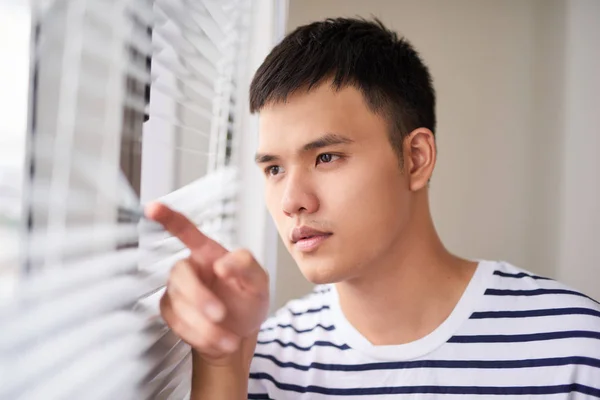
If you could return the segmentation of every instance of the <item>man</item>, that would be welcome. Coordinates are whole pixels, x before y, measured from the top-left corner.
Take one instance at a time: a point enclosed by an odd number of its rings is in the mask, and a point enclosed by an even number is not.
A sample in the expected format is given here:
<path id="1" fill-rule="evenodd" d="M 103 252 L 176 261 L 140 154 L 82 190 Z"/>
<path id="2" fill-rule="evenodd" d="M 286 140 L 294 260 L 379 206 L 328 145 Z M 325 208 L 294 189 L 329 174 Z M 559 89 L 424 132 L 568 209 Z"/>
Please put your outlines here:
<path id="1" fill-rule="evenodd" d="M 228 252 L 201 234 L 186 218 L 157 203 L 148 207 L 147 213 L 190 247 L 191 257 L 175 266 L 160 307 L 165 320 L 194 350 L 192 399 L 313 399 L 342 397 L 444 399 L 491 398 L 600 399 L 600 307 L 597 302 L 554 281 L 538 277 L 503 262 L 466 260 L 450 253 L 441 242 L 433 225 L 428 202 L 428 185 L 436 163 L 435 128 L 435 96 L 429 71 L 411 45 L 378 22 L 353 19 L 331 19 L 298 28 L 271 52 L 257 72 L 250 89 L 251 111 L 260 113 L 260 143 L 256 160 L 266 177 L 266 203 L 283 240 L 306 278 L 318 285 L 314 292 L 290 303 L 263 324 L 268 308 L 268 277 L 246 250 Z"/>

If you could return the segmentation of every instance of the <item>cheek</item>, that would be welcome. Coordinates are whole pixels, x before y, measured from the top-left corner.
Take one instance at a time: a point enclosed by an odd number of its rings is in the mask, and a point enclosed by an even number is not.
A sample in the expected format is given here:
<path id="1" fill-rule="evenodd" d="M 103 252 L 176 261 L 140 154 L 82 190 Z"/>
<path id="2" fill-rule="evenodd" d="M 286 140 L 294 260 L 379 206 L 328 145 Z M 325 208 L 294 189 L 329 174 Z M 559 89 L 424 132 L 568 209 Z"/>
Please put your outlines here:
<path id="1" fill-rule="evenodd" d="M 276 193 L 273 189 L 272 187 L 266 186 L 265 189 L 264 195 L 266 207 L 273 217 L 277 216 L 276 215 L 277 203 L 278 205 Z"/>
<path id="2" fill-rule="evenodd" d="M 350 179 L 339 180 L 332 184 L 336 194 L 328 199 L 329 211 L 335 214 L 335 224 L 343 237 L 343 246 L 356 252 L 370 252 L 390 241 L 394 240 L 396 233 L 405 222 L 407 210 L 407 191 L 403 186 L 403 180 L 399 170 L 391 168 L 381 169 L 361 167 L 357 169 Z"/>
<path id="3" fill-rule="evenodd" d="M 350 219 L 362 218 L 377 220 L 395 215 L 406 201 L 406 191 L 403 186 L 403 178 L 399 170 L 394 165 L 380 168 L 372 166 L 357 165 L 340 176 L 335 176 L 330 182 L 326 182 L 322 188 L 320 197 L 323 204 L 327 204 L 328 211 L 343 215 Z"/>
<path id="4" fill-rule="evenodd" d="M 277 189 L 273 187 L 266 187 L 265 192 L 265 203 L 267 208 L 280 234 L 283 234 L 282 230 L 285 228 L 283 224 L 286 218 L 282 211 L 281 204 L 281 196 Z"/>

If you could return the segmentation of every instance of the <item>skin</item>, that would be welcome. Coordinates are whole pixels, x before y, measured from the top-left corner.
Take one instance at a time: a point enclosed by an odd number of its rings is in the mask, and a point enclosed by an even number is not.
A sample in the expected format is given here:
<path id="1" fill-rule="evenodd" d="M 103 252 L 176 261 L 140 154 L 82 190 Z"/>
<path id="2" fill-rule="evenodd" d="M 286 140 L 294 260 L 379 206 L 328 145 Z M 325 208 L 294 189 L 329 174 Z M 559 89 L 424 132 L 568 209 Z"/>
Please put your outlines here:
<path id="1" fill-rule="evenodd" d="M 327 83 L 308 93 L 300 92 L 291 96 L 285 103 L 271 104 L 261 111 L 260 141 L 257 159 L 266 176 L 266 203 L 283 240 L 305 277 L 313 283 L 335 283 L 339 292 L 341 307 L 349 321 L 374 344 L 399 344 L 420 338 L 433 330 L 445 320 L 459 299 L 474 271 L 476 264 L 452 255 L 445 249 L 436 232 L 431 217 L 428 200 L 428 183 L 432 175 L 436 159 L 434 135 L 429 129 L 417 128 L 404 141 L 402 163 L 390 144 L 387 121 L 368 108 L 360 92 L 352 86 L 335 92 Z M 302 224 L 332 233 L 315 251 L 303 252 L 289 240 L 291 229 Z M 333 134 L 340 143 L 327 145 L 326 137 Z"/>
<path id="2" fill-rule="evenodd" d="M 269 303 L 268 276 L 248 251 L 244 249 L 228 252 L 221 246 L 204 235 L 183 215 L 159 203 L 148 204 L 145 212 L 147 217 L 162 224 L 164 228 L 190 249 L 190 257 L 180 261 L 173 267 L 160 303 L 161 316 L 171 329 L 192 348 L 192 378 L 191 399 L 246 399 L 249 368 L 256 344 L 258 331 L 267 314 Z"/>
<path id="3" fill-rule="evenodd" d="M 446 250 L 436 232 L 429 209 L 428 186 L 436 161 L 434 134 L 426 128 L 415 129 L 404 141 L 400 160 L 388 141 L 388 121 L 368 108 L 360 92 L 351 86 L 334 92 L 326 82 L 308 93 L 300 91 L 281 103 L 267 105 L 261 112 L 260 141 L 256 159 L 266 178 L 265 200 L 283 241 L 306 278 L 314 283 L 334 283 L 339 293 L 341 307 L 348 321 L 374 345 L 389 345 L 410 342 L 429 334 L 449 316 L 475 271 L 476 263 L 459 258 Z M 194 360 L 192 398 L 245 399 L 248 372 L 259 328 L 268 310 L 268 276 L 248 251 L 229 252 L 205 236 L 184 216 L 160 204 L 150 204 L 145 215 L 161 224 L 191 250 L 191 256 L 174 267 L 161 302 L 162 316 L 175 333 L 192 346 Z M 305 252 L 290 240 L 293 228 L 308 226 L 330 234 L 315 248 Z"/>

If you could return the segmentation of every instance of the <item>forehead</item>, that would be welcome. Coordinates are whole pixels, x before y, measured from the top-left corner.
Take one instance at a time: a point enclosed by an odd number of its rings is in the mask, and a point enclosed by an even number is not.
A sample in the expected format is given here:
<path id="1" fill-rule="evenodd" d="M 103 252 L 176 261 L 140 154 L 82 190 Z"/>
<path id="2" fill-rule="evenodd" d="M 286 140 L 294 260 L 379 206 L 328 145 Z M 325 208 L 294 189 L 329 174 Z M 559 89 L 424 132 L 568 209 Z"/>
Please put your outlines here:
<path id="1" fill-rule="evenodd" d="M 328 133 L 332 133 L 342 135 L 351 139 L 356 143 L 375 140 L 380 136 L 386 139 L 386 123 L 379 115 L 375 114 L 368 108 L 360 91 L 353 87 L 346 87 L 340 90 L 333 90 L 329 84 L 324 84 L 308 92 L 300 91 L 288 97 L 287 101 L 265 106 L 260 113 L 259 150 L 274 152 L 297 148 Z"/>

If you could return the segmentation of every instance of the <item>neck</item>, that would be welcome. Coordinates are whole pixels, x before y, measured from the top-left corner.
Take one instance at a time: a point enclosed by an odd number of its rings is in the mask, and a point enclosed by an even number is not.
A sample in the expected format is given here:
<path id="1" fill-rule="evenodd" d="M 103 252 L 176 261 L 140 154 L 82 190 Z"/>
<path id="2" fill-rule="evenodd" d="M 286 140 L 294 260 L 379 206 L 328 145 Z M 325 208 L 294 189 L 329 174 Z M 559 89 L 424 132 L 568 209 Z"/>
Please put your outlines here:
<path id="1" fill-rule="evenodd" d="M 476 268 L 476 264 L 455 256 L 446 250 L 435 230 L 429 209 L 426 193 L 419 193 L 424 198 L 417 199 L 412 219 L 403 234 L 389 251 L 378 259 L 360 276 L 336 284 L 342 311 L 351 324 L 374 345 L 389 345 L 406 343 L 422 338 L 437 328 L 450 314 L 462 295 Z"/>

